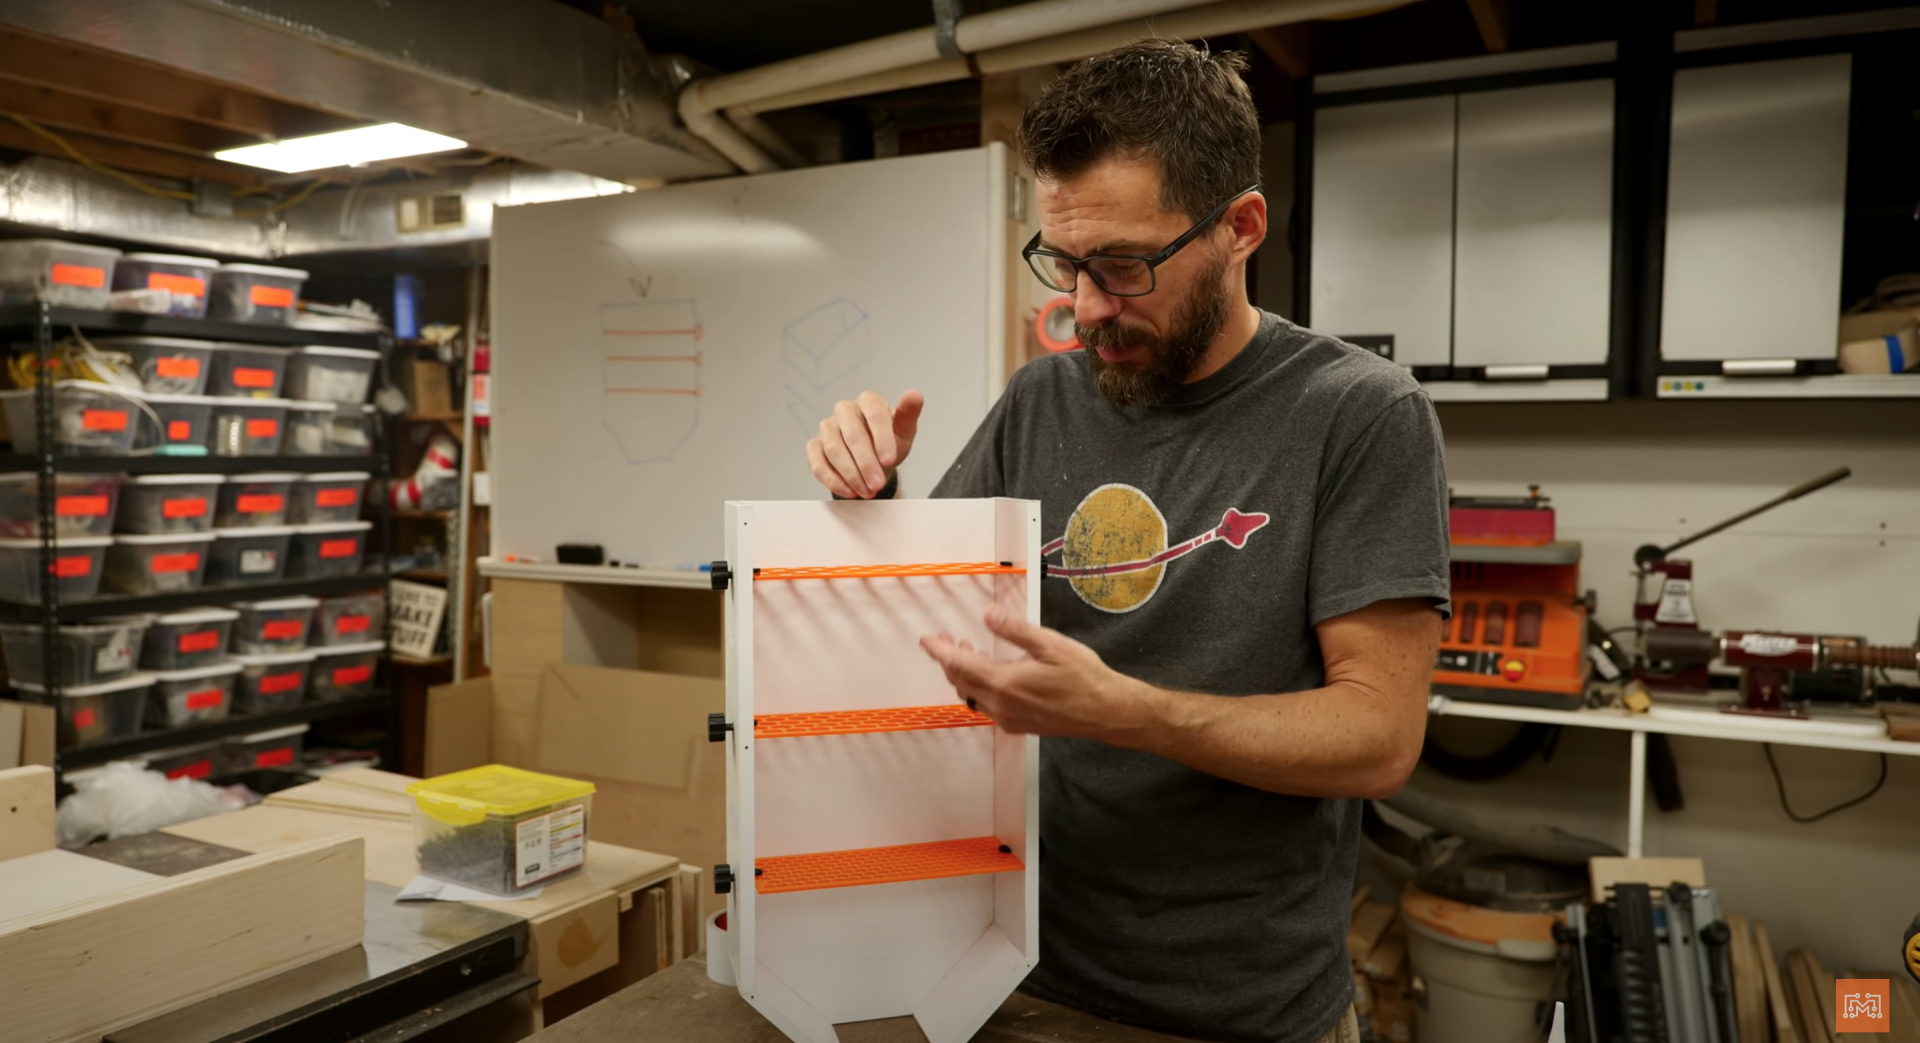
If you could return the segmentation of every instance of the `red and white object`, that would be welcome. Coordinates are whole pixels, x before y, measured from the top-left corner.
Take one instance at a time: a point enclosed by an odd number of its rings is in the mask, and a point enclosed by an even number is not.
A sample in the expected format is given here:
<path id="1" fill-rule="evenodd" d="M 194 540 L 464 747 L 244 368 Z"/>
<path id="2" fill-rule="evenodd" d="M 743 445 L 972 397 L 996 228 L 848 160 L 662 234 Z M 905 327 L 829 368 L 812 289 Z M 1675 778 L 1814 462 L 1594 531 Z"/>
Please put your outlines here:
<path id="1" fill-rule="evenodd" d="M 286 524 L 291 490 L 300 475 L 290 473 L 257 473 L 230 476 L 219 491 L 214 521 L 214 528 L 275 527 Z"/>
<path id="2" fill-rule="evenodd" d="M 310 728 L 305 723 L 235 737 L 226 741 L 220 748 L 218 759 L 222 775 L 263 769 L 274 770 L 297 770 L 300 766 L 305 736 Z"/>
<path id="3" fill-rule="evenodd" d="M 290 325 L 298 311 L 300 290 L 310 273 L 300 270 L 242 263 L 222 264 L 212 275 L 206 317 L 213 320 L 273 325 Z"/>
<path id="4" fill-rule="evenodd" d="M 233 648 L 236 654 L 275 654 L 302 650 L 306 647 L 312 619 L 319 605 L 318 598 L 299 596 L 269 600 L 235 603 L 239 617 L 233 639 Z"/>
<path id="5" fill-rule="evenodd" d="M 262 655 L 235 655 L 232 660 L 242 667 L 235 691 L 235 707 L 238 711 L 258 715 L 284 712 L 296 708 L 305 698 L 310 673 L 316 654 L 310 650 Z"/>
<path id="6" fill-rule="evenodd" d="M 217 397 L 238 397 L 268 399 L 280 399 L 287 365 L 292 355 L 291 349 L 248 344 L 214 343 L 212 366 L 206 386 L 206 394 Z"/>
<path id="7" fill-rule="evenodd" d="M 470 379 L 472 424 L 477 429 L 484 430 L 490 427 L 491 408 L 490 401 L 490 344 L 485 336 L 477 337 L 472 357 Z"/>
<path id="8" fill-rule="evenodd" d="M 154 535 L 122 535 L 114 537 L 112 546 L 107 553 L 104 566 L 106 587 L 115 593 L 148 594 L 194 591 L 201 587 L 213 538 L 212 533 L 170 533 Z"/>
<path id="9" fill-rule="evenodd" d="M 203 533 L 212 530 L 218 491 L 225 479 L 216 474 L 163 474 L 134 476 L 123 488 L 115 525 L 119 532 L 132 534 Z"/>
<path id="10" fill-rule="evenodd" d="M 727 659 L 728 864 L 732 876 L 725 947 L 709 959 L 728 961 L 742 997 L 796 1042 L 835 1043 L 833 1024 L 912 1015 L 930 1043 L 961 1043 L 972 1036 L 1038 961 L 1037 739 L 1004 733 L 958 704 L 954 689 L 917 644 L 922 634 L 945 632 L 1005 659 L 1020 653 L 997 642 L 982 618 L 991 604 L 1039 623 L 1041 516 L 1038 502 L 1003 499 L 864 502 L 728 502 L 724 545 L 733 579 L 725 596 Z"/>
<path id="11" fill-rule="evenodd" d="M 254 526 L 228 529 L 216 529 L 213 534 L 215 538 L 210 550 L 204 584 L 210 587 L 255 585 L 276 582 L 283 576 L 293 529 L 287 526 Z"/>
<path id="12" fill-rule="evenodd" d="M 104 569 L 104 557 L 114 541 L 109 537 L 74 537 L 57 539 L 54 546 L 54 560 L 45 567 L 57 578 L 57 591 L 61 604 L 90 599 L 98 594 Z M 41 543 L 39 539 L 0 538 L 0 600 L 39 603 L 40 597 Z"/>
<path id="13" fill-rule="evenodd" d="M 428 490 L 437 485 L 458 481 L 459 444 L 448 434 L 436 432 L 429 440 L 419 466 L 413 475 L 406 479 L 392 484 L 389 491 L 390 506 L 398 510 L 414 510 L 420 507 Z"/>
<path id="14" fill-rule="evenodd" d="M 26 304 L 41 302 L 76 308 L 103 309 L 107 306 L 115 267 L 120 254 L 119 250 L 50 239 L 25 239 L 0 242 L 0 304 Z"/>
<path id="15" fill-rule="evenodd" d="M 119 258 L 113 272 L 112 287 L 115 291 L 130 290 L 165 291 L 169 302 L 166 314 L 177 317 L 200 318 L 205 317 L 210 279 L 220 263 L 214 259 L 190 256 L 135 252 L 126 254 Z M 182 393 L 196 394 L 198 389 Z"/>
<path id="16" fill-rule="evenodd" d="M 154 678 L 151 674 L 137 673 L 119 679 L 85 686 L 63 687 L 58 708 L 58 740 L 61 747 L 83 746 L 133 737 L 139 732 Z M 48 696 L 44 686 L 16 680 L 12 683 L 19 692 L 35 697 L 28 702 L 45 702 Z"/>
<path id="17" fill-rule="evenodd" d="M 311 698 L 319 702 L 333 702 L 362 697 L 372 692 L 379 660 L 387 645 L 382 640 L 357 644 L 315 648 L 316 657 L 310 681 Z"/>
<path id="18" fill-rule="evenodd" d="M 313 578 L 343 576 L 359 573 L 371 522 L 349 522 L 295 526 L 287 564 L 287 578 Z"/>
<path id="19" fill-rule="evenodd" d="M 381 589 L 365 592 L 322 598 L 311 637 L 312 644 L 324 646 L 359 644 L 384 638 L 387 596 Z"/>
<path id="20" fill-rule="evenodd" d="M 125 353 L 132 358 L 135 371 L 139 374 L 143 390 L 155 394 L 199 396 L 206 390 L 215 347 L 212 341 L 163 337 L 129 336 L 94 339 L 93 344 L 105 351 Z"/>
<path id="21" fill-rule="evenodd" d="M 58 536 L 103 536 L 111 533 L 124 476 L 111 474 L 58 474 L 55 480 L 55 529 Z M 0 537 L 26 537 L 39 535 L 39 476 L 31 472 L 0 473 Z"/>
<path id="22" fill-rule="evenodd" d="M 225 658 L 235 624 L 239 617 L 238 611 L 224 608 L 202 608 L 155 617 L 151 625 L 142 651 L 141 666 L 149 670 L 179 670 L 212 664 Z"/>
<path id="23" fill-rule="evenodd" d="M 242 668 L 238 663 L 223 662 L 206 666 L 176 671 L 154 672 L 149 717 L 154 723 L 171 729 L 226 720 L 232 712 L 234 684 Z"/>
<path id="24" fill-rule="evenodd" d="M 366 484 L 372 477 L 370 472 L 329 472 L 310 475 L 295 484 L 291 493 L 289 520 L 295 524 L 326 524 L 359 521 Z"/>
<path id="25" fill-rule="evenodd" d="M 212 455 L 232 457 L 271 457 L 279 454 L 291 402 L 284 399 L 254 398 L 219 398 L 214 401 L 211 412 L 209 450 Z"/>

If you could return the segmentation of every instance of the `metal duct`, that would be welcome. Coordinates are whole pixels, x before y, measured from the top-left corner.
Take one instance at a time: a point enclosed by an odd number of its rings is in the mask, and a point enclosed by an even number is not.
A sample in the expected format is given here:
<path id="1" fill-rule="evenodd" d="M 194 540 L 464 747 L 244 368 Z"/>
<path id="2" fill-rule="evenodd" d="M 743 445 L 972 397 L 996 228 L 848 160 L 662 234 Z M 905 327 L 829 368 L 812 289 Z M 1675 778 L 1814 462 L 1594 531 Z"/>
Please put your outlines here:
<path id="1" fill-rule="evenodd" d="M 580 171 L 615 180 L 687 179 L 728 173 L 732 168 L 710 148 L 676 124 L 663 87 L 638 39 L 560 4 L 539 0 L 384 0 L 352 3 L 318 0 L 7 0 L 0 21 L 60 40 L 118 52 L 296 103 L 373 122 L 399 122 L 459 138 L 472 145 L 555 169 Z"/>

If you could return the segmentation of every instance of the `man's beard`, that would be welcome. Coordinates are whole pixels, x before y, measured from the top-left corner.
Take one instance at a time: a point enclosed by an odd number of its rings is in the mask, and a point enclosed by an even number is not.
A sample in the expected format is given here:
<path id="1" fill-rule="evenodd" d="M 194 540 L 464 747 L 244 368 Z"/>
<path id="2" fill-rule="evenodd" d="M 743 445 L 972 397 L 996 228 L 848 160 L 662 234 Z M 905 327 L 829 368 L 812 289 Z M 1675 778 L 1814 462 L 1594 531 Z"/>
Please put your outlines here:
<path id="1" fill-rule="evenodd" d="M 1095 327 L 1076 325 L 1076 336 L 1086 348 L 1087 359 L 1100 394 L 1117 405 L 1128 407 L 1154 406 L 1168 402 L 1196 368 L 1228 318 L 1230 309 L 1226 285 L 1226 258 L 1220 255 L 1199 275 L 1191 293 L 1173 312 L 1171 333 L 1163 339 L 1145 331 L 1114 324 Z M 1146 360 L 1138 365 L 1107 363 L 1095 349 L 1104 346 L 1112 348 L 1144 347 Z"/>

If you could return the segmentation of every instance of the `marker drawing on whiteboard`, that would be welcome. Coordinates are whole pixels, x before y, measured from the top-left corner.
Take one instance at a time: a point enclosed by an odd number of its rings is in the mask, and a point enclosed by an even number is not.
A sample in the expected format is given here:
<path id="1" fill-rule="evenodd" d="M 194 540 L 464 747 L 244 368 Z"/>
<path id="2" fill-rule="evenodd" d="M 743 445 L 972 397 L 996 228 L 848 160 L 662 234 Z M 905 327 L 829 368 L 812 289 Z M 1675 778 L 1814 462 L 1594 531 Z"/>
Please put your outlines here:
<path id="1" fill-rule="evenodd" d="M 871 349 L 869 316 L 848 298 L 840 298 L 817 307 L 785 327 L 782 334 L 783 375 L 786 393 L 786 409 L 804 433 L 813 433 L 839 400 L 854 398 L 867 387 Z"/>
<path id="2" fill-rule="evenodd" d="M 603 359 L 602 421 L 630 464 L 668 462 L 698 427 L 700 405 L 703 332 L 693 300 L 662 300 L 600 306 L 600 318 Z"/>

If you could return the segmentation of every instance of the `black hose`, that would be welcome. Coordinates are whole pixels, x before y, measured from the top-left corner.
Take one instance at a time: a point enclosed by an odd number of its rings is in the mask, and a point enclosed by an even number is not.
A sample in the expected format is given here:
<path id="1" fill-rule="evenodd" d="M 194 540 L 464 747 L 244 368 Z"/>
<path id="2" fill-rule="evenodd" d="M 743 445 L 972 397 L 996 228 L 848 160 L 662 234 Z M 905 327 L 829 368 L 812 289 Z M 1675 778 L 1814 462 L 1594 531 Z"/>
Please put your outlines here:
<path id="1" fill-rule="evenodd" d="M 1441 774 L 1464 781 L 1477 782 L 1492 781 L 1512 773 L 1543 748 L 1558 726 L 1529 722 L 1523 724 L 1511 740 L 1500 749 L 1482 756 L 1469 756 L 1453 753 L 1440 746 L 1429 731 L 1423 744 L 1422 761 Z"/>
<path id="2" fill-rule="evenodd" d="M 1617 857 L 1622 854 L 1617 848 L 1600 841 L 1567 833 L 1551 827 L 1513 825 L 1493 817 L 1469 811 L 1409 788 L 1382 802 L 1397 812 L 1424 823 L 1443 833 L 1473 839 L 1515 854 L 1548 862 L 1585 868 L 1591 857 Z"/>

